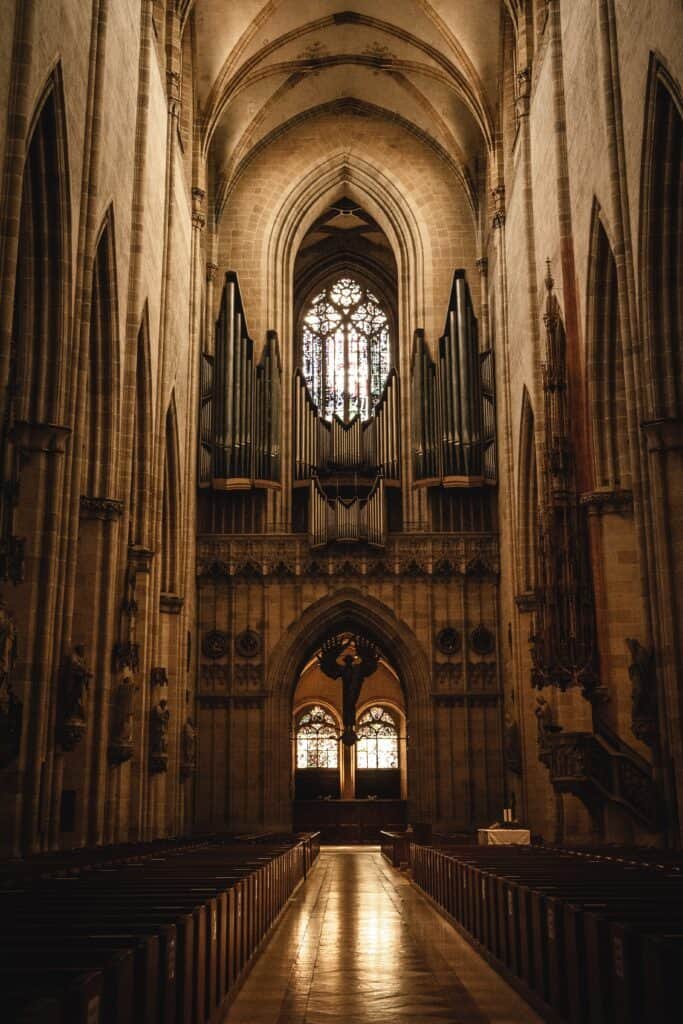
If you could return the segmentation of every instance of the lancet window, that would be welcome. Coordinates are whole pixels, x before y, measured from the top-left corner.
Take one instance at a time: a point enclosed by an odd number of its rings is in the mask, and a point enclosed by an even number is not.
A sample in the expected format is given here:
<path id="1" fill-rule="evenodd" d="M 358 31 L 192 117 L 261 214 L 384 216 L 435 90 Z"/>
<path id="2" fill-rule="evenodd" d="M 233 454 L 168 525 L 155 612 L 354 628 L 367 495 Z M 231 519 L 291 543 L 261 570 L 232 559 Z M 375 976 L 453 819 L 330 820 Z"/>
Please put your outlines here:
<path id="1" fill-rule="evenodd" d="M 358 769 L 395 769 L 399 767 L 399 740 L 397 724 L 393 716 L 382 706 L 371 706 L 360 716 L 356 730 L 358 735 L 356 762 Z"/>
<path id="2" fill-rule="evenodd" d="M 310 393 L 323 418 L 329 420 L 336 415 L 346 423 L 357 415 L 366 421 L 379 400 L 391 366 L 391 350 L 389 318 L 378 297 L 353 278 L 344 276 L 338 279 L 314 297 L 303 319 L 302 358 L 303 373 Z"/>
<path id="3" fill-rule="evenodd" d="M 338 754 L 339 734 L 336 722 L 332 715 L 318 704 L 305 710 L 298 720 L 296 735 L 296 769 L 323 768 L 338 769 Z"/>

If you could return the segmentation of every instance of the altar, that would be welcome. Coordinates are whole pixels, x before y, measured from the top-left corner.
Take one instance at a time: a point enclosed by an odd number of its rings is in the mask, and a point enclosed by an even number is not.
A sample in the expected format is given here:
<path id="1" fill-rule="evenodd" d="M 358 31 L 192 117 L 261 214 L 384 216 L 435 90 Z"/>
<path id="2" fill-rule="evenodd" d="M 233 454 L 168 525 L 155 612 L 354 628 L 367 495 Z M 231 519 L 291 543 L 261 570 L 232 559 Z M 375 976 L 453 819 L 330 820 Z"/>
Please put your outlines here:
<path id="1" fill-rule="evenodd" d="M 391 799 L 357 799 L 349 800 L 329 799 L 293 800 L 293 828 L 295 832 L 320 831 L 321 842 L 329 844 L 379 844 L 381 830 L 388 828 L 405 829 L 407 822 L 407 801 Z"/>

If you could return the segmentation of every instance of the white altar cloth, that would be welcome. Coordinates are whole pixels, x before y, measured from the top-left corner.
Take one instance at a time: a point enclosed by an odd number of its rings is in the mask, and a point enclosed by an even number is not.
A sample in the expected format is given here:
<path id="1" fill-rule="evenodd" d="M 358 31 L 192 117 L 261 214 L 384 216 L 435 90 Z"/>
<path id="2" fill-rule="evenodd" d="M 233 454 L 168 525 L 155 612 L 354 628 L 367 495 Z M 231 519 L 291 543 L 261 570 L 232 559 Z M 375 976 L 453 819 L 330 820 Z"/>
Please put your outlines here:
<path id="1" fill-rule="evenodd" d="M 478 830 L 478 841 L 479 845 L 504 845 L 508 844 L 521 845 L 530 845 L 531 841 L 531 834 L 529 829 L 522 828 L 516 829 L 507 829 L 483 828 Z"/>

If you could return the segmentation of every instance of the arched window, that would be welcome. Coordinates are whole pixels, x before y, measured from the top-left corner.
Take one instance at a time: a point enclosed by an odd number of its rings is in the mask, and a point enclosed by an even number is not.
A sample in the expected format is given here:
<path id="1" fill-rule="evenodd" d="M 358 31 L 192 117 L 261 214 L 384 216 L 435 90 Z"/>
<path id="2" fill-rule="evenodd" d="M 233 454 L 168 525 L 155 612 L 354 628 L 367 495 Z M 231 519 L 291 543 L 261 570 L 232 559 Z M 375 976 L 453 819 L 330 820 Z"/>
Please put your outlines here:
<path id="1" fill-rule="evenodd" d="M 310 393 L 323 417 L 329 421 L 335 414 L 346 423 L 358 414 L 363 420 L 368 419 L 382 392 L 391 365 L 391 352 L 389 318 L 378 297 L 351 277 L 341 277 L 314 297 L 304 317 L 302 353 L 303 372 Z"/>
<path id="2" fill-rule="evenodd" d="M 339 736 L 336 722 L 332 715 L 318 704 L 305 710 L 299 719 L 296 731 L 296 769 L 319 768 L 334 769 L 338 768 L 338 748 Z"/>
<path id="3" fill-rule="evenodd" d="M 399 765 L 399 739 L 397 725 L 393 716 L 382 706 L 371 706 L 361 716 L 356 730 L 358 735 L 356 762 L 358 769 L 397 769 Z"/>

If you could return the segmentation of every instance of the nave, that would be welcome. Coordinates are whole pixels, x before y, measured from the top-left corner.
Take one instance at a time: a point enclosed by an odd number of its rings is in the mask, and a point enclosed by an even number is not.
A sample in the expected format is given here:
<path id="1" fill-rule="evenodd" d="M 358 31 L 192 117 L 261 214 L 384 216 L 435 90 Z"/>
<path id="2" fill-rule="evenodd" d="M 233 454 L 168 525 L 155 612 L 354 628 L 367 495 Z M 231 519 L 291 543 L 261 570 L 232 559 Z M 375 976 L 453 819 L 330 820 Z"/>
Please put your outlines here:
<path id="1" fill-rule="evenodd" d="M 512 1024 L 533 1024 L 541 1019 L 525 1003 L 427 902 L 405 875 L 389 868 L 376 847 L 324 847 L 305 886 L 297 891 L 226 1016 L 224 1024 L 405 1024 Z"/>

